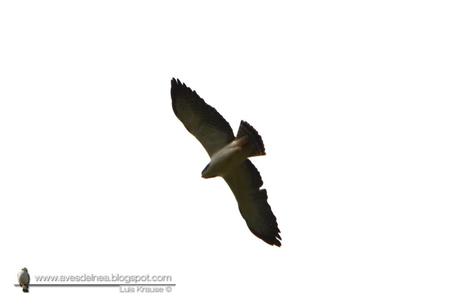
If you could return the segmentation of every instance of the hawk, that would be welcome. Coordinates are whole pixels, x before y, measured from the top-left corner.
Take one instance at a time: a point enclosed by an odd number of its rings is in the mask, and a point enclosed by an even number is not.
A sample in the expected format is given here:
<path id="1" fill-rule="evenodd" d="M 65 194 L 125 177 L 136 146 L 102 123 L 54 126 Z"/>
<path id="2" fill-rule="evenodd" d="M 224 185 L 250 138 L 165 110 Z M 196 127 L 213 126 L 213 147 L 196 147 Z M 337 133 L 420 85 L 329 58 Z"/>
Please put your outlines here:
<path id="1" fill-rule="evenodd" d="M 25 292 L 29 292 L 29 290 L 30 276 L 29 276 L 27 268 L 23 268 L 18 274 L 18 282 L 20 287 L 22 287 L 24 293 Z"/>
<path id="2" fill-rule="evenodd" d="M 177 79 L 172 78 L 171 83 L 171 89 L 172 107 L 175 114 L 189 132 L 196 137 L 204 147 L 210 157 L 210 161 L 203 170 L 201 174 L 203 178 L 211 178 L 219 176 L 223 178 L 229 186 L 237 201 L 240 212 L 251 232 L 256 236 L 271 245 L 281 246 L 281 239 L 277 221 L 267 201 L 267 191 L 261 188 L 263 181 L 257 169 L 248 158 L 255 156 L 265 155 L 265 148 L 261 137 L 255 129 L 247 122 L 241 121 L 236 138 L 229 124 L 213 107 L 209 105 L 194 91 Z"/>

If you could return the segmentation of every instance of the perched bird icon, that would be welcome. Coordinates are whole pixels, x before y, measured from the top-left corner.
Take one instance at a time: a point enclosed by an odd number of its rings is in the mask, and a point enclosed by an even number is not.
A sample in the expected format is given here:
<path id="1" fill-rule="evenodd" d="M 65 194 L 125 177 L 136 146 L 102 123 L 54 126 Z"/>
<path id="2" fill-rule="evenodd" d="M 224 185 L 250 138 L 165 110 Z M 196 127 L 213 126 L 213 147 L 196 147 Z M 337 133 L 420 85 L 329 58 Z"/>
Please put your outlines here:
<path id="1" fill-rule="evenodd" d="M 23 292 L 29 292 L 29 288 L 30 278 L 27 268 L 24 267 L 18 274 L 18 282 L 20 286 L 23 290 Z"/>
<path id="2" fill-rule="evenodd" d="M 265 189 L 260 189 L 263 183 L 262 179 L 257 169 L 248 158 L 255 156 L 265 155 L 265 148 L 261 137 L 255 129 L 247 122 L 241 121 L 236 138 L 229 124 L 213 107 L 209 105 L 195 92 L 179 81 L 173 78 L 171 82 L 171 93 L 173 110 L 178 119 L 182 122 L 187 130 L 197 138 L 204 147 L 211 159 L 207 166 L 202 171 L 202 178 L 222 177 L 230 187 L 237 201 L 240 212 L 251 232 L 259 238 L 271 245 L 281 246 L 281 239 L 277 221 L 267 201 L 267 193 Z"/>

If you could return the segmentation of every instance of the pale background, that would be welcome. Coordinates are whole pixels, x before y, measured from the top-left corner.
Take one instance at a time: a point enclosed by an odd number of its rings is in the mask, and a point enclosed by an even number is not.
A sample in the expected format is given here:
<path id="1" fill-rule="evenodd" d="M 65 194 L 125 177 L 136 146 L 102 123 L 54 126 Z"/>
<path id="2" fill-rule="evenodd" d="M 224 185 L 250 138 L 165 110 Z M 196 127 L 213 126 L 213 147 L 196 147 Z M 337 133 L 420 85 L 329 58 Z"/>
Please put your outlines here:
<path id="1" fill-rule="evenodd" d="M 460 305 L 459 142 L 460 22 L 457 1 L 233 1 L 225 3 L 214 1 L 91 1 L 2 1 L 0 8 L 0 155 L 1 297 L 3 305 L 85 305 L 89 304 L 196 305 Z M 263 177 L 270 204 L 280 223 L 283 247 L 270 247 L 252 235 L 240 216 L 233 196 L 222 179 L 204 180 L 199 175 L 208 161 L 205 151 L 173 115 L 169 91 L 171 77 L 179 77 L 219 111 L 236 130 L 241 119 L 249 121 L 263 137 L 268 155 L 253 160 Z M 120 294 L 116 288 L 32 288 L 27 296 L 14 286 L 17 271 L 25 265 L 32 275 L 98 273 L 171 274 L 178 286 L 169 294 Z"/>

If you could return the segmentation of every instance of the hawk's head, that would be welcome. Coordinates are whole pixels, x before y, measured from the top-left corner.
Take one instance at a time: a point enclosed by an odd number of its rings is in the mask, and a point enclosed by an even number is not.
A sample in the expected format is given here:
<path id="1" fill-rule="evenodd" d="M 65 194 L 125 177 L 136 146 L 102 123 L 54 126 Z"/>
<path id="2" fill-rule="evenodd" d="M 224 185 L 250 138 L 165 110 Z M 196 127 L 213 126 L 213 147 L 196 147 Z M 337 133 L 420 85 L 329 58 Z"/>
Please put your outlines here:
<path id="1" fill-rule="evenodd" d="M 202 178 L 211 178 L 216 177 L 216 174 L 211 173 L 210 168 L 210 163 L 203 169 L 201 174 Z"/>

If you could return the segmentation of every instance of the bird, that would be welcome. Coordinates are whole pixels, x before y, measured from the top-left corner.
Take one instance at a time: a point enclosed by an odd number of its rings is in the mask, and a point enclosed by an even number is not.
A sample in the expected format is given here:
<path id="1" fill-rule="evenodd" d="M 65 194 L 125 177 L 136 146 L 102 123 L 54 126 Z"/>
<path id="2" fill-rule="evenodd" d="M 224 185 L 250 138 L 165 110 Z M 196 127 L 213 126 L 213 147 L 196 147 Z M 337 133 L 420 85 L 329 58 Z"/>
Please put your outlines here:
<path id="1" fill-rule="evenodd" d="M 267 201 L 267 189 L 261 189 L 263 183 L 260 173 L 254 165 L 248 158 L 265 155 L 265 147 L 262 139 L 258 132 L 247 122 L 241 119 L 236 138 L 230 125 L 215 108 L 209 105 L 193 90 L 179 80 L 174 77 L 171 81 L 171 91 L 172 107 L 176 116 L 190 133 L 195 136 L 205 149 L 210 157 L 210 161 L 202 171 L 201 176 L 207 178 L 222 177 L 228 185 L 236 198 L 239 210 L 249 229 L 253 234 L 268 244 L 281 247 L 281 238 L 277 220 Z"/>
<path id="2" fill-rule="evenodd" d="M 29 292 L 29 288 L 30 278 L 27 268 L 24 267 L 18 274 L 18 282 L 20 287 L 22 287 L 24 293 L 25 291 L 25 293 Z"/>

